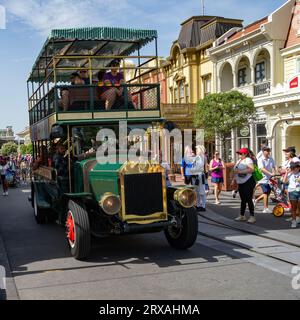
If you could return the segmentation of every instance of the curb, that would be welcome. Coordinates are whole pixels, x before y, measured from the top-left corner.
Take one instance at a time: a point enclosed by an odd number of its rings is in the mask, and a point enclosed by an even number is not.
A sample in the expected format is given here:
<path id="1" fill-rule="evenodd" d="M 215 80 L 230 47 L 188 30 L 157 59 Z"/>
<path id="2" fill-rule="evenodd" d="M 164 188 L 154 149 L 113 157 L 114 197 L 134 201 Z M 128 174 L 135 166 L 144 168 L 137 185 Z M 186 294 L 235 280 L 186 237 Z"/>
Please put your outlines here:
<path id="1" fill-rule="evenodd" d="M 295 236 L 280 232 L 281 231 L 268 230 L 264 228 L 231 220 L 222 216 L 212 208 L 208 205 L 209 212 L 203 212 L 199 215 L 205 218 L 225 225 L 229 227 L 255 235 L 260 236 L 272 240 L 279 241 L 286 244 L 294 246 L 300 247 L 300 236 Z"/>
<path id="2" fill-rule="evenodd" d="M 4 290 L 0 288 L 0 300 L 20 300 L 15 282 L 15 281 L 12 275 L 11 268 L 9 260 L 6 249 L 5 245 L 0 232 L 0 266 L 2 266 L 5 268 L 6 276 L 6 290 Z M 3 279 L 0 279 L 0 285 L 2 280 Z"/>

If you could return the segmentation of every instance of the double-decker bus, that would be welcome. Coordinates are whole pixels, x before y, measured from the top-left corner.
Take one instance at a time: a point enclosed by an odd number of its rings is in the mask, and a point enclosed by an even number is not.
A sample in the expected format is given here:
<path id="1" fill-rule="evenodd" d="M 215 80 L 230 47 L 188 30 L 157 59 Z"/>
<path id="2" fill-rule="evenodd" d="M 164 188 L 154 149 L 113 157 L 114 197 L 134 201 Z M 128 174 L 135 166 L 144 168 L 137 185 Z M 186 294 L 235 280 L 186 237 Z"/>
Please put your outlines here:
<path id="1" fill-rule="evenodd" d="M 197 213 L 194 207 L 196 194 L 192 187 L 182 186 L 167 186 L 165 170 L 160 164 L 149 159 L 145 162 L 128 160 L 126 153 L 130 144 L 129 133 L 136 129 L 158 130 L 164 126 L 164 120 L 161 116 L 160 107 L 160 83 L 143 84 L 140 79 L 141 73 L 150 72 L 149 62 L 158 61 L 157 46 L 157 32 L 153 30 L 139 30 L 116 28 L 99 27 L 53 30 L 43 46 L 33 66 L 27 82 L 29 109 L 30 130 L 33 147 L 33 166 L 30 198 L 37 223 L 41 224 L 54 221 L 66 228 L 66 235 L 70 248 L 71 255 L 78 259 L 86 258 L 91 251 L 92 236 L 116 235 L 164 231 L 167 239 L 172 247 L 182 249 L 190 248 L 195 242 L 198 231 Z M 102 162 L 97 155 L 98 150 L 103 144 L 99 143 L 98 134 L 104 130 L 109 130 L 115 134 L 116 141 L 114 149 L 116 154 L 115 162 Z M 155 55 L 141 55 L 141 49 L 154 44 Z M 126 123 L 127 127 L 125 134 L 119 132 L 120 121 Z M 146 154 L 149 146 L 143 144 L 138 152 Z M 120 144 L 121 139 L 126 142 L 121 149 Z"/>

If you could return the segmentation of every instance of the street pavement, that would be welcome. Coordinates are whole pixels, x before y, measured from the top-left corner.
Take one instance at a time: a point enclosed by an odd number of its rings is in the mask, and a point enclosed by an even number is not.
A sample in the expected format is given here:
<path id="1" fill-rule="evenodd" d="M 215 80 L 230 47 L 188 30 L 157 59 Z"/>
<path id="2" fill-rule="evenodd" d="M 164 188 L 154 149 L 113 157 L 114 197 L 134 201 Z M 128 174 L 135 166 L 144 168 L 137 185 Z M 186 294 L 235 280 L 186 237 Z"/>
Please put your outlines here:
<path id="1" fill-rule="evenodd" d="M 4 265 L 7 271 L 7 290 L 1 297 L 10 299 L 172 299 L 300 299 L 300 291 L 292 288 L 291 263 L 274 259 L 272 255 L 262 255 L 256 250 L 251 250 L 261 238 L 250 238 L 251 242 L 247 248 L 247 236 L 235 230 L 223 229 L 212 222 L 199 216 L 199 231 L 203 231 L 206 235 L 200 234 L 195 245 L 190 250 L 178 251 L 170 248 L 162 233 L 105 238 L 94 242 L 91 256 L 85 261 L 77 261 L 71 257 L 66 241 L 64 229 L 54 224 L 36 225 L 31 206 L 27 199 L 30 190 L 26 188 L 11 189 L 8 197 L 0 197 L 0 265 Z M 226 199 L 224 193 L 224 205 L 215 208 L 214 204 L 209 204 L 207 215 L 224 217 L 229 221 L 236 213 L 239 200 Z M 276 219 L 269 215 L 270 227 L 280 231 L 289 232 L 286 221 Z M 280 252 L 295 253 L 296 257 L 300 254 L 296 246 L 288 247 L 285 243 Z M 260 216 L 258 229 L 269 227 L 265 217 Z M 225 243 L 222 239 L 230 240 L 235 236 L 239 236 L 233 241 Z M 277 226 L 282 223 L 282 229 Z"/>

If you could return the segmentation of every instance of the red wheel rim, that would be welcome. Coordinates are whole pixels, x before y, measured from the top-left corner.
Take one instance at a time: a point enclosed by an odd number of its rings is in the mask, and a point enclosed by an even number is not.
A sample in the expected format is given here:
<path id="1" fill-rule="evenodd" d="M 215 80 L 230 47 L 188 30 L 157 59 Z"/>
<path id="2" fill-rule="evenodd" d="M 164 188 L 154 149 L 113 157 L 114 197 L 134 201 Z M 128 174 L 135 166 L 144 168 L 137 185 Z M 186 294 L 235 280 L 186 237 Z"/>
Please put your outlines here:
<path id="1" fill-rule="evenodd" d="M 75 233 L 75 225 L 72 213 L 69 210 L 67 217 L 66 225 L 67 233 L 67 238 L 71 246 L 73 247 L 75 243 L 76 238 Z"/>

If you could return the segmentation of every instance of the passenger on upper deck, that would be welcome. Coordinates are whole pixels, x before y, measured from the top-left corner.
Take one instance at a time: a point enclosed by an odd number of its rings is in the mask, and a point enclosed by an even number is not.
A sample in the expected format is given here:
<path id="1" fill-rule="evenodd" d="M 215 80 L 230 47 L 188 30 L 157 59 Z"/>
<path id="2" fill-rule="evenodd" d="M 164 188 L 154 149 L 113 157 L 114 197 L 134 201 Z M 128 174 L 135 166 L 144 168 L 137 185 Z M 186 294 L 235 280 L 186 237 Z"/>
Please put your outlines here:
<path id="1" fill-rule="evenodd" d="M 68 111 L 69 103 L 70 102 L 69 95 L 69 90 L 66 86 L 65 88 L 62 88 L 60 94 L 61 92 L 60 106 L 62 107 L 63 111 Z M 70 79 L 71 85 L 84 85 L 85 83 L 83 79 L 81 77 L 79 73 L 75 72 L 70 75 Z"/>
<path id="2" fill-rule="evenodd" d="M 90 84 L 90 80 L 88 75 L 88 71 L 86 70 L 80 70 L 79 73 L 80 78 L 83 80 L 85 85 L 89 85 Z"/>
<path id="3" fill-rule="evenodd" d="M 84 85 L 85 83 L 84 79 L 83 79 L 79 73 L 75 72 L 76 73 L 72 73 L 70 77 L 71 84 L 74 85 Z"/>
<path id="4" fill-rule="evenodd" d="M 122 72 L 119 71 L 120 65 L 120 61 L 116 59 L 111 62 L 110 67 L 111 65 L 111 71 L 104 74 L 103 81 L 104 85 L 103 92 L 101 96 L 101 98 L 105 100 L 105 108 L 106 110 L 110 110 L 118 99 L 122 100 L 123 98 L 123 94 L 124 88 L 121 87 L 122 84 L 125 84 L 124 76 Z M 128 94 L 128 102 L 132 102 L 132 98 L 129 92 Z"/>

